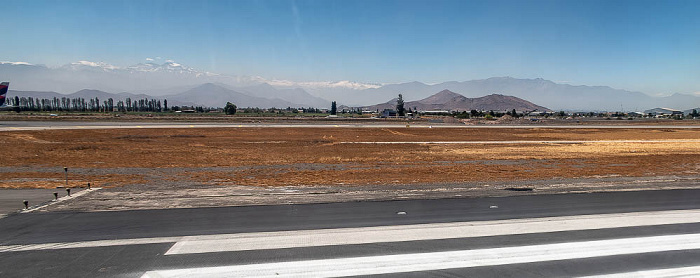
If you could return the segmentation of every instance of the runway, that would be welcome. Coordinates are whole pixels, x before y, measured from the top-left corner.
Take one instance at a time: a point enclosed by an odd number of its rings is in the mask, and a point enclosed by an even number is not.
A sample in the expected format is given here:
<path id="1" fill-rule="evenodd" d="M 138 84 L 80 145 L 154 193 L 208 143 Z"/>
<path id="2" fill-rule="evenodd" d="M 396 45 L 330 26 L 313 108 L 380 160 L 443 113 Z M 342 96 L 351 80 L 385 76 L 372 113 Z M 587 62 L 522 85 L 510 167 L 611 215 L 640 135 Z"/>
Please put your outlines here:
<path id="1" fill-rule="evenodd" d="M 359 276 L 396 277 L 527 277 L 558 276 L 575 277 L 592 276 L 623 277 L 677 275 L 700 276 L 700 190 L 653 191 L 482 198 L 269 206 L 263 206 L 80 213 L 76 212 L 19 214 L 0 219 L 0 277 L 46 276 L 119 277 L 338 277 Z"/>
<path id="2" fill-rule="evenodd" d="M 551 129 L 699 129 L 700 125 L 475 125 L 418 123 L 414 124 L 398 123 L 391 124 L 377 123 L 315 123 L 311 124 L 299 123 L 286 123 L 282 124 L 270 123 L 222 123 L 200 122 L 106 122 L 50 121 L 0 121 L 0 131 L 59 130 L 86 129 L 132 129 L 155 128 L 458 128 L 462 129 L 483 128 L 528 129 L 542 128 Z"/>

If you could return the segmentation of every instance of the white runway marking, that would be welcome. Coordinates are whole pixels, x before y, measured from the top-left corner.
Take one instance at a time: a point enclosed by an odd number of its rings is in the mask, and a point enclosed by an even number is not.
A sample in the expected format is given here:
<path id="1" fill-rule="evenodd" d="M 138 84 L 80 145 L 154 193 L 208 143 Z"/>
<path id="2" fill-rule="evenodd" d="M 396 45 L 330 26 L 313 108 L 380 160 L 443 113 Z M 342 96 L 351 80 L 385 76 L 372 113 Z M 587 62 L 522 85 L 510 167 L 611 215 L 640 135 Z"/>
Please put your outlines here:
<path id="1" fill-rule="evenodd" d="M 700 277 L 700 266 L 693 266 L 691 267 L 686 267 L 663 269 L 649 270 L 620 273 L 591 276 L 580 277 L 583 278 L 630 278 L 645 277 L 649 278 L 653 277 L 658 278 L 668 278 L 691 277 Z"/>
<path id="2" fill-rule="evenodd" d="M 75 192 L 68 196 L 61 197 L 57 200 L 49 202 L 45 204 L 34 207 L 24 210 L 21 211 L 21 213 L 26 213 L 33 212 L 51 205 L 55 204 L 81 196 L 101 189 L 100 187 L 95 187 L 95 188 L 80 190 L 82 191 Z M 2 247 L 0 245 L 0 253 Z"/>
<path id="3" fill-rule="evenodd" d="M 480 237 L 514 234 L 524 234 L 610 228 L 695 223 L 700 223 L 700 210 L 672 210 L 666 211 L 568 216 L 522 219 L 441 223 L 350 228 L 286 231 L 192 236 L 161 237 L 52 243 L 8 245 L 0 245 L 0 252 L 9 252 L 77 248 L 164 243 L 175 243 L 165 255 L 230 251 L 253 250 L 369 243 Z"/>
<path id="4" fill-rule="evenodd" d="M 577 242 L 511 247 L 455 251 L 374 256 L 316 260 L 225 266 L 149 271 L 141 277 L 339 277 L 396 273 L 487 266 L 577 259 L 607 256 L 685 250 L 700 249 L 700 234 L 645 237 Z"/>
<path id="5" fill-rule="evenodd" d="M 0 252 L 10 252 L 78 248 L 165 243 L 175 243 L 164 255 L 216 252 L 303 247 L 409 241 L 414 240 L 430 240 L 456 238 L 466 238 L 515 234 L 526 234 L 565 231 L 659 225 L 694 223 L 700 223 L 700 210 L 672 210 L 666 211 L 567 216 L 539 218 L 423 224 L 351 228 L 228 234 L 175 237 L 162 237 L 51 243 L 37 244 L 0 245 Z"/>
<path id="6" fill-rule="evenodd" d="M 643 226 L 690 223 L 700 223 L 700 210 L 679 210 L 675 211 L 644 212 L 554 217 L 523 219 L 443 223 L 352 228 L 287 231 L 193 236 L 184 237 L 170 248 L 165 255 L 274 249 L 359 244 L 464 238 L 519 234 L 527 234 L 553 232 Z"/>
<path id="7" fill-rule="evenodd" d="M 146 244 L 171 243 L 179 240 L 183 237 L 158 237 L 156 238 L 146 238 L 128 239 L 106 240 L 75 242 L 52 243 L 21 245 L 8 245 L 0 246 L 0 253 L 5 252 L 32 251 L 78 248 L 106 247 L 111 246 L 136 245 Z"/>

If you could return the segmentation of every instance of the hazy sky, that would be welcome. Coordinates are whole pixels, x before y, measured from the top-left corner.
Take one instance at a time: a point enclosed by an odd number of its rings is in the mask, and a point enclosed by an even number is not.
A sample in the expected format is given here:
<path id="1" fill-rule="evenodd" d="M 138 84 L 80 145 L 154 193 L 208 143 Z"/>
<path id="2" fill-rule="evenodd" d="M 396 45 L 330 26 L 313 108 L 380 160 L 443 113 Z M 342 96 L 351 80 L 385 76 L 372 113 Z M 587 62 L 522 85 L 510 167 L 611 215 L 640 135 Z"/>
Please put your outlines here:
<path id="1" fill-rule="evenodd" d="M 146 58 L 163 57 L 202 70 L 235 75 L 251 75 L 299 81 L 345 80 L 387 83 L 414 81 L 433 83 L 455 80 L 460 81 L 498 76 L 510 76 L 520 78 L 542 78 L 571 84 L 604 85 L 654 94 L 679 92 L 686 93 L 700 92 L 700 1 L 590 1 L 378 1 L 48 1 L 6 0 L 2 2 L 0 61 L 19 61 L 56 66 L 80 60 L 101 61 L 121 66 L 145 62 Z"/>

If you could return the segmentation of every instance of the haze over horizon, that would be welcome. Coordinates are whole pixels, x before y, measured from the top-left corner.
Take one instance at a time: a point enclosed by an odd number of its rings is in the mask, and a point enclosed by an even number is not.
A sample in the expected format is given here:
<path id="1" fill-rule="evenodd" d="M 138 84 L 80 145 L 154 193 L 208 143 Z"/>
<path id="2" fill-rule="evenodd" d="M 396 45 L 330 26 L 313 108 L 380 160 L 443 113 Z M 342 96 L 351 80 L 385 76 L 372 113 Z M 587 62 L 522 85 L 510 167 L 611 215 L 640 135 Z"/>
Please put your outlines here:
<path id="1" fill-rule="evenodd" d="M 532 79 L 520 79 L 509 77 L 497 77 L 459 82 L 453 81 L 429 85 L 419 82 L 377 85 L 344 81 L 338 82 L 297 82 L 285 80 L 268 80 L 262 77 L 230 76 L 200 71 L 172 61 L 159 64 L 152 61 L 125 67 L 118 67 L 110 64 L 81 61 L 54 68 L 20 62 L 0 62 L 0 75 L 18 85 L 11 90 L 11 95 L 45 99 L 63 96 L 54 92 L 62 92 L 70 97 L 91 97 L 123 99 L 130 96 L 142 98 L 166 98 L 181 105 L 202 105 L 210 107 L 218 107 L 230 100 L 243 107 L 327 107 L 332 100 L 347 106 L 368 106 L 384 103 L 402 93 L 407 101 L 423 99 L 446 89 L 466 97 L 477 98 L 494 94 L 517 97 L 552 109 L 602 111 L 638 111 L 661 106 L 685 110 L 699 107 L 700 97 L 687 94 L 675 94 L 664 97 L 652 97 L 642 93 L 616 89 L 605 86 L 576 86 L 558 83 L 540 78 Z M 514 102 L 503 106 L 515 105 L 522 108 Z"/>
<path id="2" fill-rule="evenodd" d="M 657 96 L 680 93 L 700 95 L 700 22 L 698 1 L 505 1 L 119 1 L 5 1 L 1 21 L 5 40 L 0 46 L 0 61 L 44 64 L 54 68 L 80 61 L 100 62 L 120 68 L 151 62 L 164 63 L 170 59 L 199 71 L 232 76 L 262 77 L 266 80 L 304 82 L 320 82 L 350 80 L 363 84 L 391 84 L 418 81 L 429 84 L 507 76 L 524 79 L 542 78 L 571 85 L 600 85 Z"/>

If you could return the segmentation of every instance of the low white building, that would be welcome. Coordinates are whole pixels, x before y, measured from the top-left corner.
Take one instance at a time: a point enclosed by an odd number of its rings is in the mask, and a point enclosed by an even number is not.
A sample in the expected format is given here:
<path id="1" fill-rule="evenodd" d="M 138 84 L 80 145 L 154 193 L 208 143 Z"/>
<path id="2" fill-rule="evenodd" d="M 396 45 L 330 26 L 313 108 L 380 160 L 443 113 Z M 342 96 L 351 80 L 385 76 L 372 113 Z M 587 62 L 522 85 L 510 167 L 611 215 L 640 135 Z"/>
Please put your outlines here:
<path id="1" fill-rule="evenodd" d="M 644 114 L 648 115 L 650 114 L 654 116 L 668 116 L 679 115 L 683 115 L 683 111 L 667 108 L 655 108 L 653 109 L 646 110 L 645 109 Z"/>

